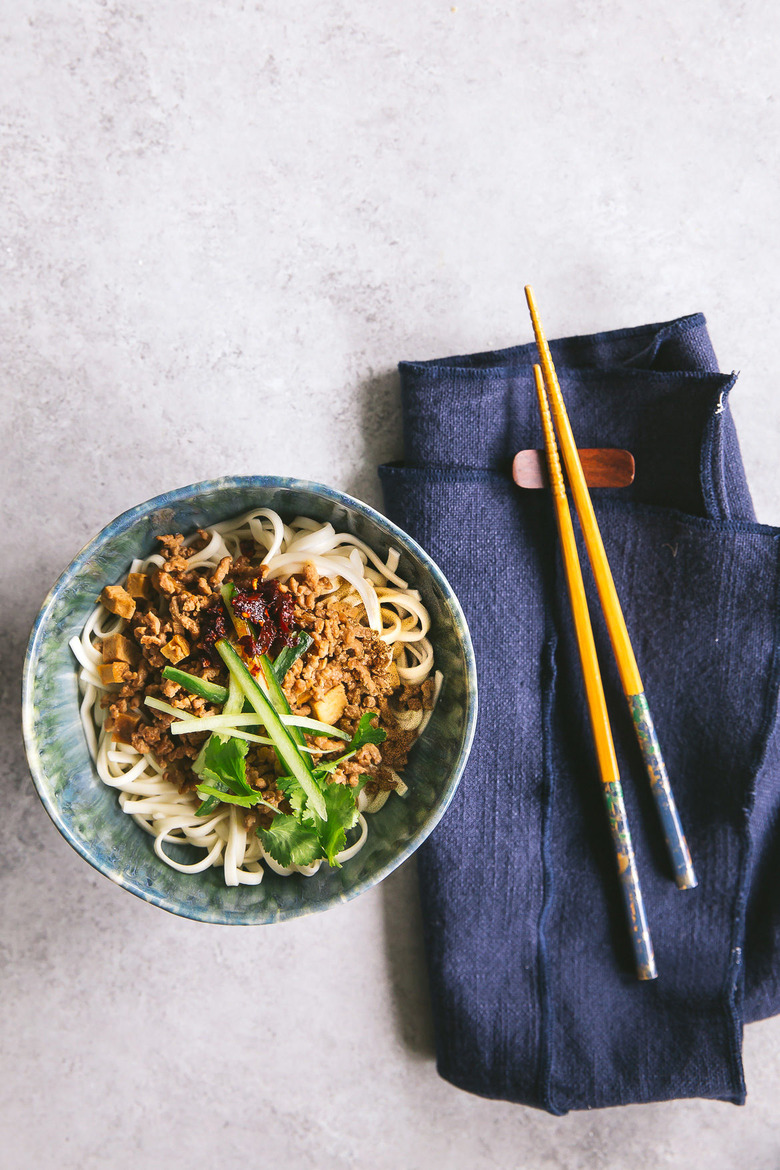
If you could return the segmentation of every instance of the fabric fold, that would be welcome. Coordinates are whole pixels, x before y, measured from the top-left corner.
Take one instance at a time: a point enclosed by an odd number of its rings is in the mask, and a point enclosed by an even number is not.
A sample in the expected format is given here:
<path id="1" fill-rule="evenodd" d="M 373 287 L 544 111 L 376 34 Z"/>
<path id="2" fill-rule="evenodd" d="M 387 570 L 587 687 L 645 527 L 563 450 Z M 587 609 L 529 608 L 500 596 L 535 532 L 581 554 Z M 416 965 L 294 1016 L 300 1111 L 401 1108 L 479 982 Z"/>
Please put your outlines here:
<path id="1" fill-rule="evenodd" d="M 595 763 L 549 498 L 515 488 L 508 468 L 515 450 L 543 445 L 532 380 L 533 346 L 401 367 L 407 464 L 380 469 L 387 512 L 436 558 L 461 600 L 474 640 L 480 688 L 480 715 L 472 755 L 450 810 L 418 857 L 439 1072 L 463 1089 L 563 1113 L 570 1109 L 696 1096 L 741 1102 L 745 1097 L 740 1054 L 742 1019 L 779 1010 L 776 866 L 780 794 L 780 749 L 776 730 L 780 572 L 777 530 L 756 523 L 727 403 L 735 377 L 718 373 L 703 316 L 551 344 L 575 435 L 580 446 L 622 446 L 634 451 L 638 471 L 632 488 L 593 493 L 596 510 L 700 881 L 697 891 L 679 892 L 674 885 L 590 575 L 585 574 L 634 842 L 660 972 L 655 985 L 635 980 Z"/>

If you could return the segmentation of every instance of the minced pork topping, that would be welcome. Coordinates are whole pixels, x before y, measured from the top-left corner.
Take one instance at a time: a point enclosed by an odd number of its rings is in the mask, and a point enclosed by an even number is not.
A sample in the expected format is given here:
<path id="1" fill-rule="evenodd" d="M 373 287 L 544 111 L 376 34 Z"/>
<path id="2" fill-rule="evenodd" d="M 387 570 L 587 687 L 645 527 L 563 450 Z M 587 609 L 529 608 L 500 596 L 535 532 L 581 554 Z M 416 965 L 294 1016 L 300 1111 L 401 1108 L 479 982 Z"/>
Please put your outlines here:
<path id="1" fill-rule="evenodd" d="M 146 695 L 161 698 L 184 713 L 199 716 L 218 713 L 219 708 L 161 676 L 166 665 L 174 665 L 207 680 L 227 686 L 227 669 L 213 653 L 214 634 L 225 616 L 219 587 L 232 580 L 240 590 L 260 590 L 270 611 L 285 615 L 284 627 L 290 627 L 310 634 L 312 646 L 288 671 L 282 688 L 294 714 L 309 715 L 353 735 L 363 713 L 374 713 L 387 738 L 379 745 L 368 743 L 333 772 L 330 780 L 355 787 L 360 776 L 367 775 L 366 794 L 396 787 L 393 773 L 402 770 L 417 732 L 402 730 L 392 710 L 431 708 L 433 701 L 433 680 L 412 687 L 401 684 L 390 647 L 367 624 L 365 609 L 348 584 L 337 589 L 310 564 L 285 583 L 263 582 L 265 567 L 257 564 L 258 552 L 252 541 L 243 544 L 239 558 L 224 557 L 215 570 L 187 566 L 192 555 L 206 545 L 210 535 L 201 530 L 192 544 L 184 547 L 182 534 L 158 537 L 166 562 L 150 574 L 129 574 L 126 585 L 104 588 L 100 601 L 111 611 L 127 619 L 126 630 L 103 640 L 102 680 L 113 688 L 103 699 L 116 740 L 129 743 L 140 752 L 152 752 L 165 767 L 165 776 L 183 791 L 195 787 L 197 779 L 190 767 L 210 732 L 172 737 L 168 730 L 173 717 L 143 705 Z M 273 748 L 251 744 L 246 759 L 248 780 L 274 807 L 288 811 L 275 782 L 279 765 Z M 244 812 L 248 827 L 269 822 L 274 813 L 259 805 Z M 310 737 L 310 745 L 325 751 L 342 747 L 341 741 Z M 268 648 L 273 658 L 283 643 L 284 633 L 276 626 L 280 641 Z M 312 755 L 315 767 L 323 755 Z"/>

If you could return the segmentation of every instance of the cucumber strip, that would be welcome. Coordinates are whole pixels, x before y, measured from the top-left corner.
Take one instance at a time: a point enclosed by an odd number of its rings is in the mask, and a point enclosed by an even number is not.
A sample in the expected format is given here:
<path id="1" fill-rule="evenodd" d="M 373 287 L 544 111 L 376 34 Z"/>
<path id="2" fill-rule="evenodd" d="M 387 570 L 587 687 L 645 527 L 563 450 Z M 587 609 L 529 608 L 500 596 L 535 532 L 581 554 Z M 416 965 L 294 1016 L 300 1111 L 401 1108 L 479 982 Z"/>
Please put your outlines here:
<path id="1" fill-rule="evenodd" d="M 226 697 L 224 703 L 222 715 L 217 718 L 232 718 L 243 710 L 244 698 L 243 694 L 233 678 L 229 675 L 229 688 L 225 691 Z M 200 775 L 206 751 L 214 737 L 212 733 L 204 743 L 192 767 L 196 775 Z M 211 795 L 198 809 L 196 815 L 205 815 L 213 810 L 215 797 Z M 174 732 L 173 728 L 187 721 L 186 713 L 179 723 L 172 724 L 169 729 L 172 734 L 179 734 L 183 732 Z M 230 737 L 220 732 L 217 736 L 219 742 L 223 742 Z M 197 727 L 192 730 L 206 730 Z M 194 723 L 195 719 L 189 720 Z"/>
<path id="2" fill-rule="evenodd" d="M 230 718 L 234 718 L 239 715 L 243 711 L 245 700 L 244 695 L 239 685 L 232 675 L 230 676 L 229 683 L 229 687 L 227 700 L 224 705 L 221 717 Z"/>
<path id="3" fill-rule="evenodd" d="M 228 724 L 213 729 L 215 734 L 222 740 L 229 738 L 235 738 L 268 746 L 274 746 L 274 741 L 269 738 L 249 732 L 243 728 Z M 204 728 L 199 720 L 182 720 L 172 723 L 168 729 L 171 734 L 175 735 L 196 734 L 203 731 L 212 729 L 208 726 Z M 313 746 L 305 745 L 298 749 L 309 754 L 320 754 L 322 750 Z M 254 723 L 263 727 L 260 718 L 256 717 Z"/>
<path id="4" fill-rule="evenodd" d="M 222 727 L 216 733 L 221 741 L 231 737 L 268 746 L 273 746 L 273 741 L 268 738 L 251 733 L 239 728 L 229 727 Z M 173 734 L 191 734 L 196 733 L 201 729 L 195 725 L 196 721 L 183 721 L 170 726 L 169 731 Z"/>
<path id="5" fill-rule="evenodd" d="M 251 711 L 233 714 L 207 715 L 199 717 L 191 712 L 181 711 L 179 716 L 180 720 L 188 724 L 196 724 L 202 730 L 221 730 L 233 727 L 241 728 L 261 725 L 262 721 L 255 711 Z M 243 692 L 241 696 L 243 704 Z"/>
<path id="6" fill-rule="evenodd" d="M 230 673 L 237 681 L 245 697 L 261 717 L 282 763 L 296 779 L 305 793 L 309 807 L 323 821 L 327 820 L 327 811 L 323 795 L 318 788 L 310 767 L 288 729 L 284 726 L 271 702 L 251 674 L 232 645 L 223 638 L 216 642 L 216 648 Z"/>
<path id="7" fill-rule="evenodd" d="M 146 696 L 143 703 L 151 708 L 174 716 L 178 719 L 182 718 L 183 713 L 181 709 L 174 707 L 170 704 L 158 699 L 153 696 Z"/>
<path id="8" fill-rule="evenodd" d="M 294 663 L 308 650 L 312 643 L 312 639 L 309 634 L 301 630 L 297 636 L 297 642 L 293 645 L 284 647 L 273 662 L 273 669 L 280 686 L 284 681 L 287 673 Z"/>
<path id="9" fill-rule="evenodd" d="M 213 796 L 208 796 L 208 797 L 196 810 L 196 816 L 204 816 L 209 815 L 214 812 L 220 803 L 219 797 Z"/>
<path id="10" fill-rule="evenodd" d="M 220 731 L 232 728 L 242 728 L 262 725 L 264 720 L 254 711 L 237 714 L 206 715 L 201 717 L 195 716 L 190 712 L 181 710 L 179 714 L 179 721 L 187 724 L 189 730 L 211 730 Z M 349 735 L 337 728 L 305 716 L 280 715 L 281 722 L 288 728 L 299 727 L 308 731 L 314 735 L 324 735 L 348 741 Z M 241 694 L 242 705 L 244 700 L 243 692 Z M 171 726 L 177 727 L 178 723 Z"/>
<path id="11" fill-rule="evenodd" d="M 192 765 L 192 770 L 196 776 L 200 776 L 204 766 L 206 752 L 211 739 L 210 736 L 203 744 L 197 756 Z"/>
<path id="12" fill-rule="evenodd" d="M 261 655 L 259 659 L 261 670 L 260 686 L 267 691 L 267 695 L 274 709 L 279 716 L 286 716 L 292 718 L 292 712 L 288 701 L 282 690 L 270 660 L 266 655 Z M 289 730 L 294 741 L 301 747 L 305 746 L 305 738 L 303 732 L 297 724 L 291 724 Z"/>
<path id="13" fill-rule="evenodd" d="M 280 720 L 289 728 L 300 728 L 312 734 L 322 735 L 349 742 L 350 738 L 349 734 L 331 725 L 306 716 L 282 715 Z"/>
<path id="14" fill-rule="evenodd" d="M 170 730 L 175 735 L 189 735 L 193 731 L 215 731 L 219 733 L 237 729 L 263 727 L 263 720 L 254 710 L 242 715 L 204 715 L 199 718 L 186 711 L 182 711 L 179 720 L 171 725 Z M 328 736 L 346 741 L 350 738 L 345 732 L 301 715 L 279 715 L 279 719 L 291 733 L 298 728 L 305 728 L 309 735 Z M 302 750 L 322 751 L 322 748 L 310 748 L 308 743 L 299 744 Z"/>
<path id="15" fill-rule="evenodd" d="M 191 693 L 220 706 L 225 703 L 228 697 L 228 690 L 219 684 L 213 683 L 171 666 L 166 666 L 161 673 L 164 678 L 179 684 Z"/>

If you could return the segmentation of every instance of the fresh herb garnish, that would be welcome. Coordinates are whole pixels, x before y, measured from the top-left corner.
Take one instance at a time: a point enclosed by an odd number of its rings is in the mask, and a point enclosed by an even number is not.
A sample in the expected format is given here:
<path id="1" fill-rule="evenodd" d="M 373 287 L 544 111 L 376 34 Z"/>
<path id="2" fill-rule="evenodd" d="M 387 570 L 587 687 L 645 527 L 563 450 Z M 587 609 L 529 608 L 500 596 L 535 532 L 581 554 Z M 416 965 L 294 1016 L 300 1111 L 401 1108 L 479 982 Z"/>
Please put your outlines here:
<path id="1" fill-rule="evenodd" d="M 356 787 L 328 781 L 328 776 L 339 764 L 352 756 L 366 743 L 381 743 L 386 737 L 385 730 L 374 725 L 375 715 L 369 712 L 362 716 L 345 753 L 336 759 L 317 766 L 313 771 L 313 777 L 323 793 L 327 815 L 322 819 L 314 818 L 308 807 L 305 794 L 295 777 L 290 775 L 277 778 L 277 784 L 292 808 L 292 816 L 299 824 L 309 827 L 316 834 L 320 847 L 319 857 L 324 854 L 330 865 L 337 865 L 336 856 L 345 846 L 347 832 L 357 823 L 358 815 L 357 798 L 368 777 L 361 776 Z M 272 832 L 280 818 L 276 817 L 269 830 L 257 829 L 265 850 L 282 865 L 289 865 L 287 845 L 288 827 L 284 828 L 281 837 Z M 302 842 L 304 837 L 295 840 Z"/>
<path id="2" fill-rule="evenodd" d="M 204 799 L 197 815 L 208 815 L 221 802 L 247 808 L 262 804 L 276 813 L 269 827 L 256 830 L 266 853 L 282 866 L 306 866 L 323 857 L 334 867 L 339 853 L 345 848 L 347 833 L 356 825 L 359 815 L 357 798 L 367 777 L 361 776 L 356 787 L 328 781 L 331 772 L 369 743 L 378 744 L 385 740 L 386 732 L 375 724 L 375 713 L 365 712 L 341 755 L 314 768 L 300 748 L 305 741 L 300 727 L 287 727 L 279 716 L 290 712 L 275 668 L 264 655 L 259 657 L 260 678 L 255 679 L 234 645 L 221 638 L 214 647 L 229 670 L 232 713 L 239 711 L 238 692 L 258 714 L 287 773 L 276 781 L 291 811 L 285 814 L 276 810 L 249 783 L 246 776 L 247 741 L 222 737 L 215 731 L 192 766 L 200 781 L 196 789 Z"/>
<path id="3" fill-rule="evenodd" d="M 309 865 L 322 856 L 323 850 L 319 834 L 313 821 L 300 820 L 294 815 L 280 814 L 274 818 L 268 830 L 258 830 L 264 850 L 276 861 L 283 866 L 299 865 L 304 866 Z"/>
<path id="4" fill-rule="evenodd" d="M 264 849 L 280 865 L 288 866 L 292 864 L 307 865 L 324 856 L 332 866 L 338 866 L 337 855 L 346 845 L 346 834 L 358 821 L 357 797 L 367 777 L 361 777 L 356 788 L 337 783 L 325 783 L 323 792 L 327 813 L 325 821 L 316 817 L 307 809 L 302 791 L 291 777 L 286 777 L 288 782 L 284 789 L 285 795 L 293 810 L 293 814 L 276 816 L 268 829 L 257 829 Z"/>
<path id="5" fill-rule="evenodd" d="M 360 748 L 369 743 L 378 744 L 384 741 L 386 737 L 386 731 L 380 727 L 374 725 L 373 721 L 375 717 L 371 712 L 367 712 L 362 715 L 352 739 L 346 746 L 345 752 L 334 760 L 330 760 L 318 765 L 317 771 L 324 773 L 332 772 L 342 763 L 354 755 Z"/>
<path id="6" fill-rule="evenodd" d="M 335 782 L 328 784 L 325 793 L 325 798 L 328 815 L 327 821 L 321 826 L 319 837 L 321 846 L 330 865 L 337 866 L 336 856 L 346 846 L 346 833 L 357 823 L 358 817 L 357 797 L 368 777 L 361 776 L 355 789 Z"/>
<path id="7" fill-rule="evenodd" d="M 215 734 L 208 740 L 202 760 L 198 758 L 193 766 L 193 771 L 206 782 L 215 782 L 224 784 L 227 790 L 239 795 L 251 795 L 254 790 L 248 785 L 246 778 L 245 757 L 248 750 L 248 743 L 239 739 L 229 738 L 222 740 Z"/>
<path id="8" fill-rule="evenodd" d="M 224 739 L 213 733 L 192 765 L 192 770 L 199 777 L 198 794 L 207 797 L 195 812 L 199 816 L 211 815 L 221 800 L 232 803 L 227 797 L 232 796 L 247 799 L 258 795 L 246 780 L 245 758 L 249 744 L 245 741 L 232 738 Z"/>
<path id="9" fill-rule="evenodd" d="M 259 802 L 259 794 L 255 792 L 251 795 L 238 795 L 208 784 L 199 784 L 197 788 L 199 795 L 209 797 L 204 803 L 208 804 L 210 800 L 237 805 L 246 808 L 252 807 Z M 199 810 L 197 815 L 202 815 Z"/>

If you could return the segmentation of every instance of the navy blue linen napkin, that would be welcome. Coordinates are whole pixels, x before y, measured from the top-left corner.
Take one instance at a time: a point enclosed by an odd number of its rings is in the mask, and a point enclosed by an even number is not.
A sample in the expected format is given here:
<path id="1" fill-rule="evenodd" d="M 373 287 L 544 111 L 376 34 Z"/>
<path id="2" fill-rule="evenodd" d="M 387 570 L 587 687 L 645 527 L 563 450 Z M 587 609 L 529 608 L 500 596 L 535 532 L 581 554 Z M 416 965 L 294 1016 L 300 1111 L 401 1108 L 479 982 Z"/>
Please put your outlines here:
<path id="1" fill-rule="evenodd" d="M 401 363 L 406 463 L 380 468 L 388 515 L 416 538 L 441 565 L 463 604 L 475 644 L 480 690 L 480 713 L 473 752 L 450 810 L 418 856 L 439 1073 L 464 1090 L 560 1112 L 687 1096 L 743 1102 L 742 1022 L 780 1011 L 780 736 L 778 730 L 780 531 L 756 523 L 727 399 L 736 377 L 719 373 L 702 315 L 672 322 L 550 343 L 578 446 L 624 446 L 636 455 L 636 479 L 630 489 L 594 491 L 594 504 L 700 882 L 696 891 L 675 888 L 585 555 L 581 554 L 659 975 L 653 984 L 636 981 L 591 739 L 549 495 L 514 487 L 509 463 L 516 450 L 543 447 L 531 366 L 537 357 L 533 345 L 425 363 Z"/>

